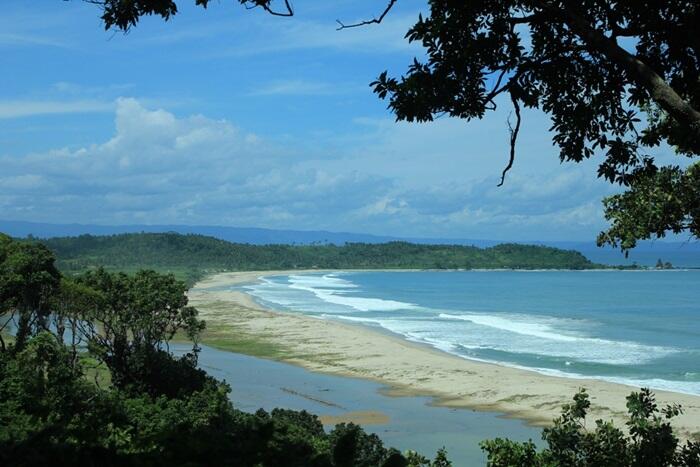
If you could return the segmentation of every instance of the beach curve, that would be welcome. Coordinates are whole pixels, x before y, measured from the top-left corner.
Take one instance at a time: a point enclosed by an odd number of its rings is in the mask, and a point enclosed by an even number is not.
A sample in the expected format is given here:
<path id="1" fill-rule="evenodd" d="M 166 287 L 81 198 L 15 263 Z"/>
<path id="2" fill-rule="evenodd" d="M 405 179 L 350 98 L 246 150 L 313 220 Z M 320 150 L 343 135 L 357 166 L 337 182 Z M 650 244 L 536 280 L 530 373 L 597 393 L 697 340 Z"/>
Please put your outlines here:
<path id="1" fill-rule="evenodd" d="M 199 309 L 201 317 L 207 321 L 209 330 L 203 342 L 226 349 L 226 339 L 254 341 L 266 349 L 277 349 L 279 351 L 260 354 L 257 347 L 251 351 L 243 349 L 243 353 L 252 353 L 299 365 L 311 370 L 331 374 L 364 378 L 380 382 L 390 388 L 387 393 L 394 396 L 432 396 L 436 405 L 503 413 L 509 417 L 522 419 L 535 426 L 546 426 L 560 414 L 561 408 L 581 387 L 586 388 L 591 397 L 590 426 L 595 419 L 613 420 L 618 427 L 623 427 L 626 420 L 626 397 L 635 387 L 592 379 L 579 379 L 545 375 L 532 371 L 465 359 L 361 326 L 266 309 L 242 291 L 225 290 L 225 287 L 254 282 L 262 276 L 296 274 L 304 271 L 259 271 L 216 274 L 201 281 L 189 292 L 190 303 Z M 659 406 L 680 402 L 685 412 L 674 420 L 674 427 L 683 439 L 697 438 L 700 433 L 700 396 L 654 390 Z"/>

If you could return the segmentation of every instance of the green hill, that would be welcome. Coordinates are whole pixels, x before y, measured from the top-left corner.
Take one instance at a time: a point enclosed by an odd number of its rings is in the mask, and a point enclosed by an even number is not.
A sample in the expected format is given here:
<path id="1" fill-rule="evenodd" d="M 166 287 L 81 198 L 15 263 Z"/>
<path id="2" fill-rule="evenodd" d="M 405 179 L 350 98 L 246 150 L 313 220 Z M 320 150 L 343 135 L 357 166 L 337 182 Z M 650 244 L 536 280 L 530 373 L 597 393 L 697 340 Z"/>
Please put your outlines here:
<path id="1" fill-rule="evenodd" d="M 451 245 L 427 245 L 402 242 L 392 242 L 380 244 L 350 243 L 343 246 L 331 245 L 258 245 L 232 243 L 206 236 L 169 233 L 141 233 L 103 236 L 60 237 L 42 240 L 56 255 L 59 268 L 65 272 L 78 272 L 100 266 L 115 270 L 132 270 L 143 268 L 172 271 L 180 274 L 199 275 L 206 271 L 229 270 L 322 269 L 394 269 L 404 268 L 427 269 L 492 269 L 501 268 L 524 269 L 587 269 L 598 267 L 579 252 L 540 246 L 504 244 L 489 248 Z"/>

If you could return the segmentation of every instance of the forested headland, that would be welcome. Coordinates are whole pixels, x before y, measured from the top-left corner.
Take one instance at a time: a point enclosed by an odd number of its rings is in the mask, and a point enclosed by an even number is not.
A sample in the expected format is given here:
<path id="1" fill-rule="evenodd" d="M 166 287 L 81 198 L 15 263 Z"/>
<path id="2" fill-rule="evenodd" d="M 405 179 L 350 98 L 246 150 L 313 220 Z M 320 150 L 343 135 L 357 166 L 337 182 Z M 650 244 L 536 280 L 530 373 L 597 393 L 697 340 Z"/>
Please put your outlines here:
<path id="1" fill-rule="evenodd" d="M 184 278 L 199 277 L 203 272 L 224 270 L 335 269 L 569 269 L 581 270 L 602 267 L 593 263 L 579 252 L 542 246 L 514 244 L 503 244 L 488 248 L 456 245 L 430 245 L 395 242 L 376 244 L 363 243 L 299 245 L 257 245 L 233 243 L 201 235 L 184 235 L 173 233 L 141 233 L 104 236 L 87 235 L 46 239 L 41 241 L 56 255 L 58 268 L 67 273 L 76 273 L 100 267 L 109 269 L 130 271 L 145 268 L 171 271 Z"/>

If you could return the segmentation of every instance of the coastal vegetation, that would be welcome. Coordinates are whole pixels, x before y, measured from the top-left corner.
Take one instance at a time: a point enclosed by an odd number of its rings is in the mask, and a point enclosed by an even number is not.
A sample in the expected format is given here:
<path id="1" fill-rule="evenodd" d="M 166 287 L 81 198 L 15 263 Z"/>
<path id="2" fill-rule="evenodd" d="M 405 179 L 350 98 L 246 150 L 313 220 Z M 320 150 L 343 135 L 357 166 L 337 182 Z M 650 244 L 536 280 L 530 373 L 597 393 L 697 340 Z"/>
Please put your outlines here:
<path id="1" fill-rule="evenodd" d="M 39 242 L 17 241 L 0 234 L 0 331 L 11 339 L 0 338 L 0 462 L 4 465 L 183 465 L 375 467 L 451 467 L 446 451 L 438 450 L 433 461 L 414 451 L 404 453 L 385 447 L 379 437 L 351 423 L 340 423 L 328 431 L 314 414 L 283 409 L 246 413 L 235 408 L 228 398 L 230 387 L 198 368 L 199 339 L 206 325 L 188 303 L 186 285 L 172 276 L 145 269 L 130 275 L 98 268 L 68 279 L 57 270 L 52 252 Z M 672 430 L 671 421 L 683 408 L 674 405 L 659 410 L 651 393 L 644 389 L 628 397 L 629 420 L 626 432 L 606 421 L 597 421 L 594 430 L 586 430 L 585 417 L 591 405 L 585 392 L 578 393 L 551 427 L 542 430 L 547 447 L 539 452 L 532 442 L 520 443 L 501 438 L 482 442 L 490 466 L 700 466 L 700 442 L 681 443 Z M 191 351 L 180 357 L 173 356 L 167 344 L 178 334 L 192 341 Z"/>
<path id="2" fill-rule="evenodd" d="M 399 452 L 385 447 L 379 438 L 352 424 L 339 424 L 327 433 L 316 415 L 282 409 L 246 413 L 236 409 L 228 399 L 229 386 L 211 377 L 197 367 L 199 348 L 196 342 L 205 325 L 194 308 L 187 305 L 186 285 L 172 276 L 145 270 L 130 275 L 98 269 L 72 279 L 62 277 L 55 267 L 52 253 L 42 244 L 15 241 L 0 234 L 0 327 L 15 338 L 0 341 L 0 464 L 24 466 L 41 465 L 159 465 L 304 466 L 405 466 L 408 460 Z M 179 358 L 168 351 L 168 343 L 178 332 L 192 340 L 192 351 Z"/>
<path id="3" fill-rule="evenodd" d="M 58 269 L 68 273 L 82 272 L 101 266 L 108 269 L 132 272 L 141 268 L 151 268 L 176 272 L 185 280 L 200 277 L 203 272 L 220 271 L 311 269 L 529 269 L 588 269 L 602 267 L 591 262 L 579 252 L 542 246 L 511 244 L 504 244 L 488 248 L 454 245 L 430 245 L 394 242 L 380 244 L 350 243 L 341 246 L 332 244 L 300 245 L 257 245 L 233 243 L 201 235 L 184 235 L 173 233 L 141 233 L 104 236 L 83 235 L 76 237 L 59 237 L 41 241 L 56 255 Z"/>

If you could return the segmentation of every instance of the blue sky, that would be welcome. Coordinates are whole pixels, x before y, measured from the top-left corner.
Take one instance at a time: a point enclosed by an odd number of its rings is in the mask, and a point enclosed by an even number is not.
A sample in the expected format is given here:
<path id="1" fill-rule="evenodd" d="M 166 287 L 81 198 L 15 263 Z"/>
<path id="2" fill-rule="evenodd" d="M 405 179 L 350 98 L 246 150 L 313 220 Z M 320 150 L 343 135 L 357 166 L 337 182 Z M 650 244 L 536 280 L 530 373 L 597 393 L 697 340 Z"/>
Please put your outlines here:
<path id="1" fill-rule="evenodd" d="M 383 70 L 399 75 L 421 50 L 402 38 L 426 2 L 403 0 L 382 25 L 336 32 L 335 18 L 350 21 L 370 17 L 384 5 L 375 1 L 295 1 L 295 18 L 272 17 L 259 10 L 248 11 L 232 1 L 212 2 L 207 10 L 193 7 L 194 1 L 180 0 L 180 13 L 169 23 L 147 18 L 127 35 L 102 30 L 97 7 L 77 0 L 43 2 L 41 9 L 23 0 L 3 1 L 0 36 L 0 218 L 41 222 L 197 224 L 348 231 L 390 235 L 528 240 L 591 240 L 605 225 L 599 200 L 616 189 L 595 177 L 595 163 L 561 165 L 547 131 L 549 118 L 537 112 L 525 112 L 516 164 L 503 188 L 496 187 L 508 154 L 507 103 L 483 120 L 469 123 L 444 118 L 430 124 L 397 123 L 367 85 Z"/>

